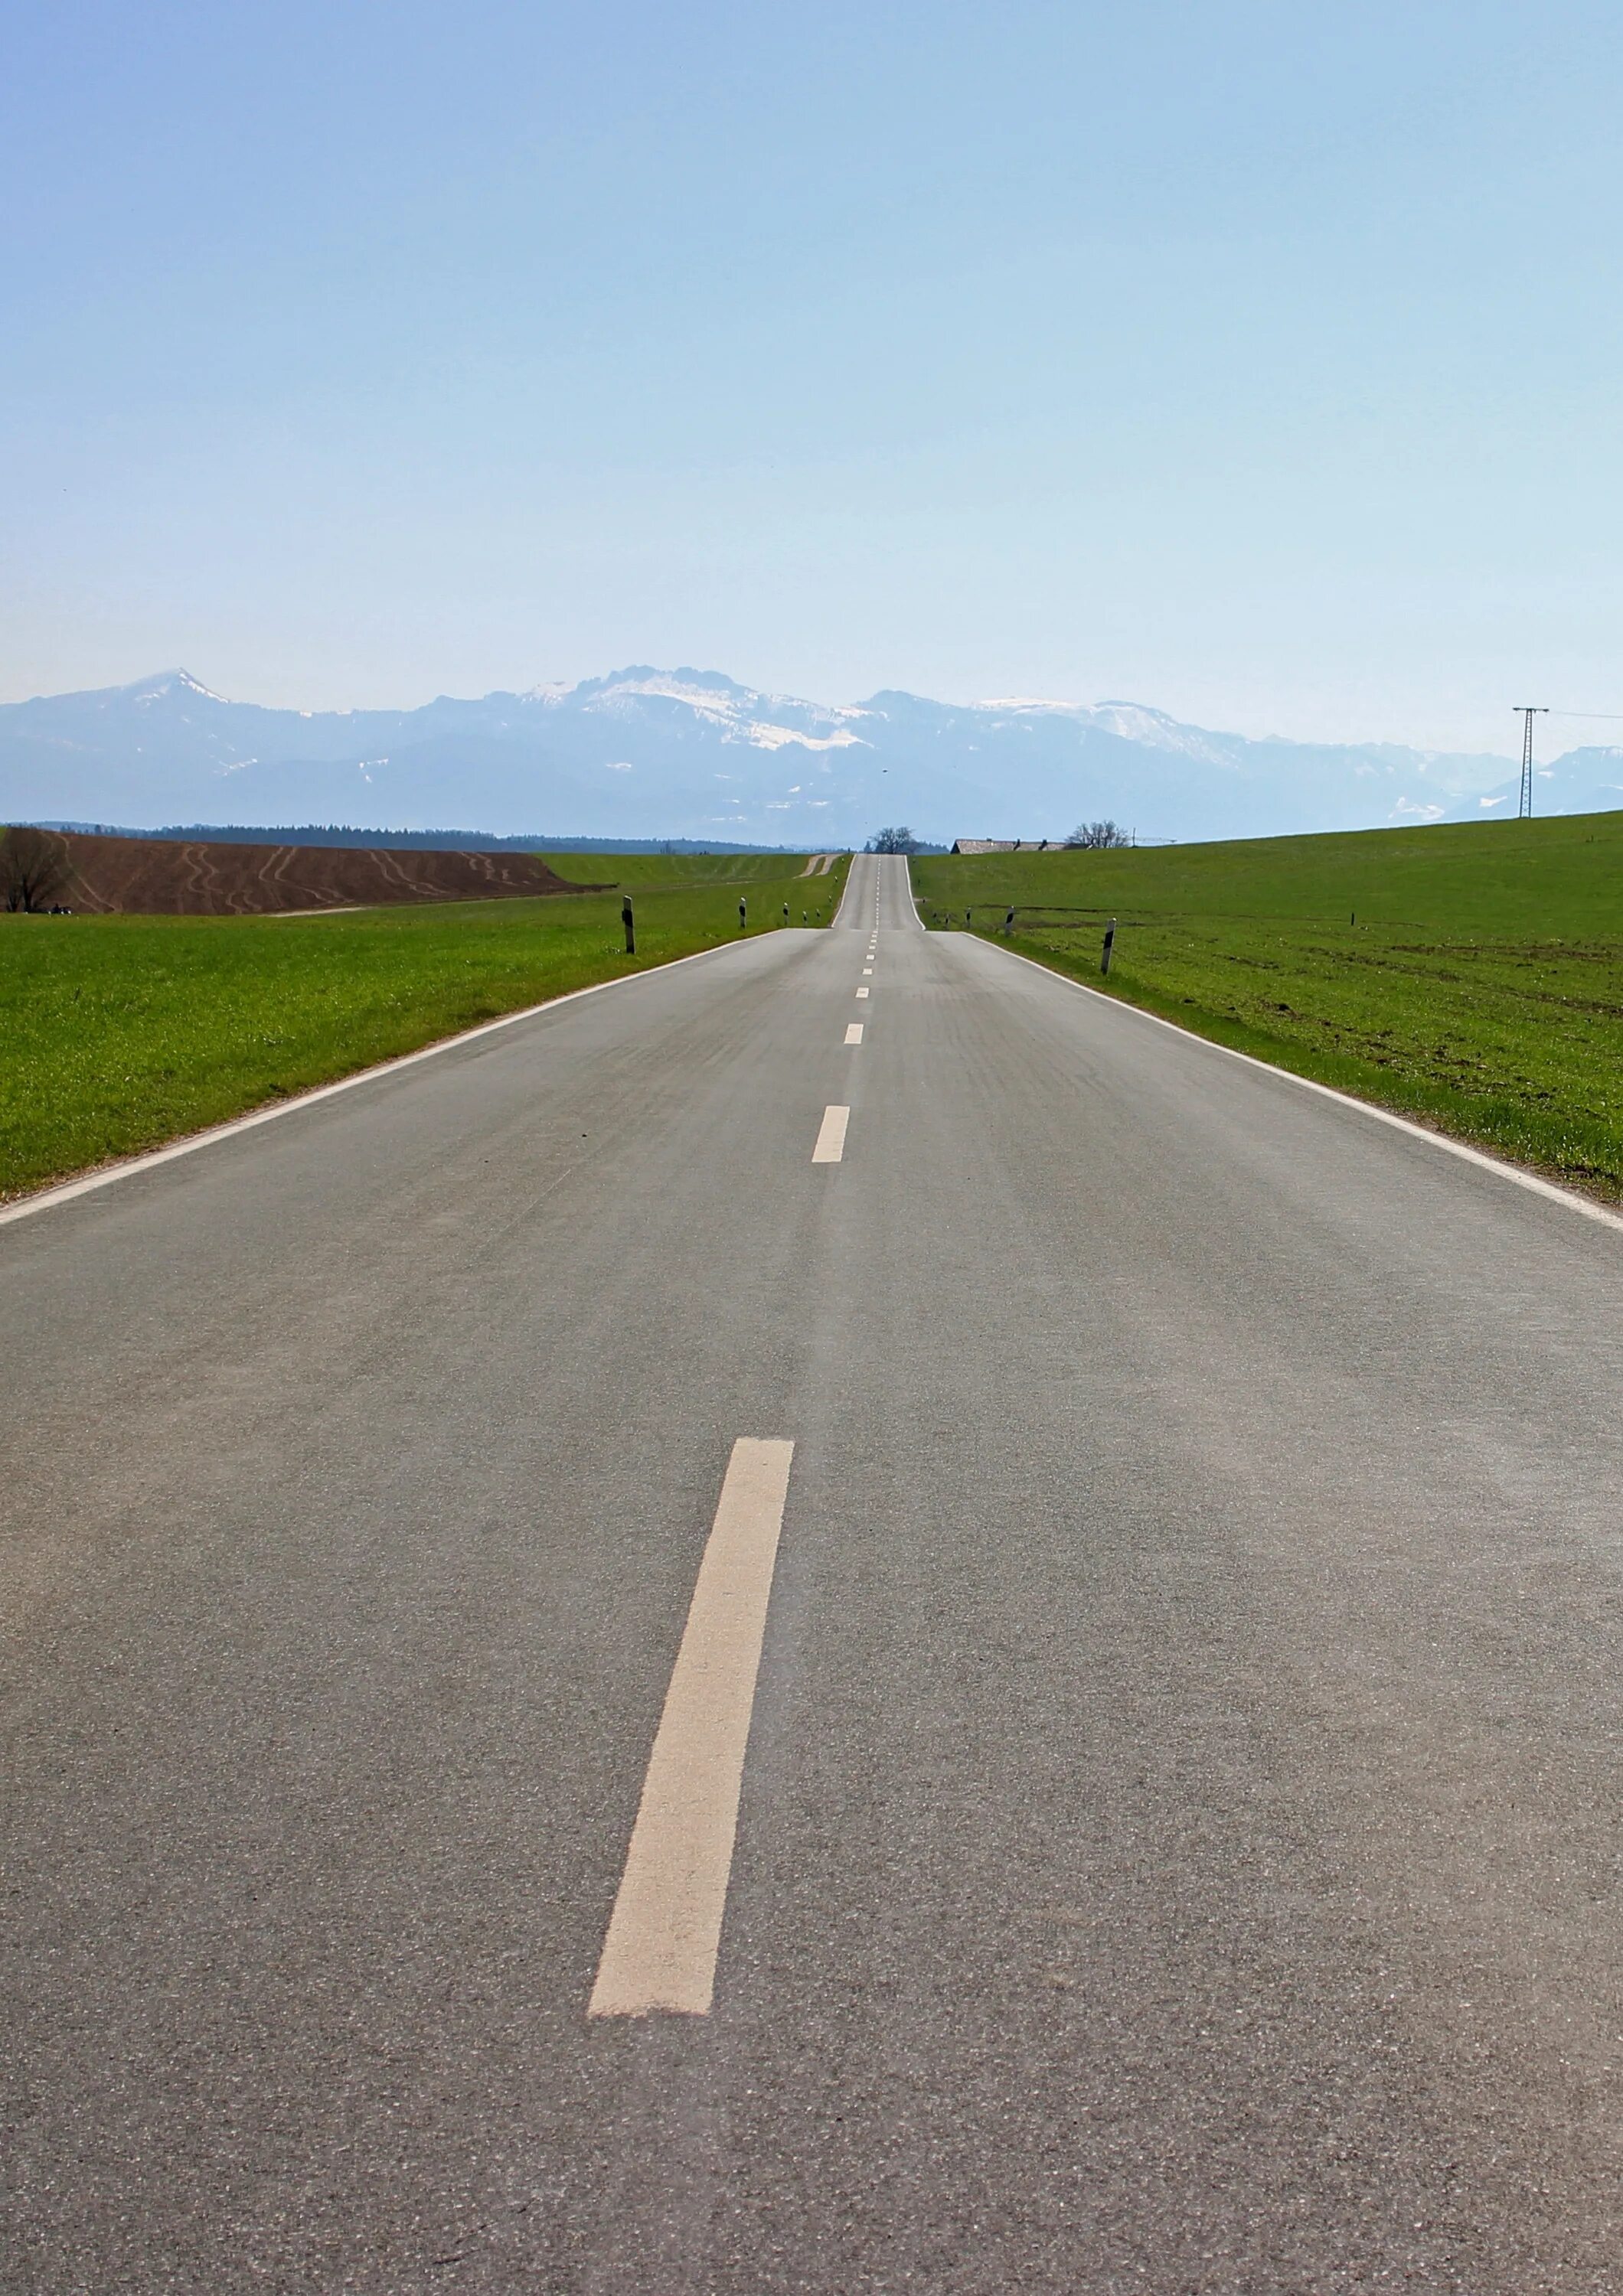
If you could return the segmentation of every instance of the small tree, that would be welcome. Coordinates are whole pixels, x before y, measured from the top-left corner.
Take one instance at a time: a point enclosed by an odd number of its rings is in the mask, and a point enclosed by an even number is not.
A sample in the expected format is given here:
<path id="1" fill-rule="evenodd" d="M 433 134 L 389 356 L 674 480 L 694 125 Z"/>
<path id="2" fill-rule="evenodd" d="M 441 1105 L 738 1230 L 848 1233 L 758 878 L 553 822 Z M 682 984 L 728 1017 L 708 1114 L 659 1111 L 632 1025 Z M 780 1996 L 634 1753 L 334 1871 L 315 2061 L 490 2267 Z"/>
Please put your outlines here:
<path id="1" fill-rule="evenodd" d="M 0 900 L 8 913 L 36 913 L 46 908 L 66 884 L 71 873 L 65 841 L 59 836 L 25 824 L 8 828 L 0 840 Z"/>
<path id="2" fill-rule="evenodd" d="M 1068 849 L 1106 849 L 1127 847 L 1131 841 L 1128 833 L 1120 829 L 1111 819 L 1077 824 L 1064 841 Z"/>
<path id="3" fill-rule="evenodd" d="M 919 842 L 909 827 L 902 826 L 883 828 L 869 840 L 865 849 L 868 853 L 910 856 L 919 851 Z"/>

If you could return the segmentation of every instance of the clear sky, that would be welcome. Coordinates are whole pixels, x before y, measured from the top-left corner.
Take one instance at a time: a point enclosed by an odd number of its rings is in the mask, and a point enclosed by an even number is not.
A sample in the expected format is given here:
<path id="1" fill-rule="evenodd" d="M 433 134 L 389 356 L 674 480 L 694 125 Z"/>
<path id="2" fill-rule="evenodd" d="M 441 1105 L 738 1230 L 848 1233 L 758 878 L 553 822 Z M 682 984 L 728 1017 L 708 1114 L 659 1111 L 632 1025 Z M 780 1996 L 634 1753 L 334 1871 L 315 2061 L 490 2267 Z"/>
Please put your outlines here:
<path id="1" fill-rule="evenodd" d="M 1208 726 L 1512 750 L 1514 701 L 1623 712 L 1623 10 L 1606 5 L 1127 0 L 1058 5 L 601 0 L 568 7 L 473 0 L 59 0 L 8 12 L 0 39 L 0 194 L 7 234 L 0 363 L 0 696 L 114 683 L 179 664 L 232 696 L 309 707 L 394 702 L 592 675 L 632 660 L 722 668 L 748 682 L 837 701 L 894 685 L 944 697 L 1137 698 Z"/>

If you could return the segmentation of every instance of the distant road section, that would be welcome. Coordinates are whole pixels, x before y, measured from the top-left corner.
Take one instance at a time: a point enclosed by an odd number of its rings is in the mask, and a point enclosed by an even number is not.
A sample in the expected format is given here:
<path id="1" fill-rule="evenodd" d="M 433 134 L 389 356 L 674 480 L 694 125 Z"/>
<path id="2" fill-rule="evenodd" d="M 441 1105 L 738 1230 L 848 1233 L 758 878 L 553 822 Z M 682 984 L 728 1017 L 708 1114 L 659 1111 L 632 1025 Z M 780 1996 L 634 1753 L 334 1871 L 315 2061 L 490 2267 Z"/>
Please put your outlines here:
<path id="1" fill-rule="evenodd" d="M 1 2285 L 46 2296 L 91 2290 L 835 2296 L 893 2290 L 1056 2296 L 1331 2296 L 1402 2286 L 1471 2296 L 1608 2296 L 1618 2289 L 1622 2147 L 1623 1240 L 1556 1201 L 962 934 L 920 932 L 899 860 L 854 865 L 835 932 L 772 931 L 564 1004 L 1 1229 L 4 1551 Z"/>

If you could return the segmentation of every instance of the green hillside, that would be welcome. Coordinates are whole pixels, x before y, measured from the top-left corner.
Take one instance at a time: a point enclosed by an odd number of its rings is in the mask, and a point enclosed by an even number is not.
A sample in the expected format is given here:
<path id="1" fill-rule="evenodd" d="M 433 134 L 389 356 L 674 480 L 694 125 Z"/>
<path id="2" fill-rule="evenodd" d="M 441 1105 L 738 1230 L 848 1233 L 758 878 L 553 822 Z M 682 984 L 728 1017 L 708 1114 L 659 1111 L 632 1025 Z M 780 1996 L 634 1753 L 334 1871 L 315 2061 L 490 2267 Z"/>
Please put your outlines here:
<path id="1" fill-rule="evenodd" d="M 914 862 L 913 881 L 927 925 L 997 933 L 1010 906 L 1017 911 L 1012 947 L 1212 1037 L 1413 1116 L 1611 1198 L 1623 1194 L 1623 812 L 1528 823 L 1506 822 L 1110 852 L 933 858 Z M 1102 928 L 1117 919 L 1115 962 L 1108 985 L 1098 974 Z"/>

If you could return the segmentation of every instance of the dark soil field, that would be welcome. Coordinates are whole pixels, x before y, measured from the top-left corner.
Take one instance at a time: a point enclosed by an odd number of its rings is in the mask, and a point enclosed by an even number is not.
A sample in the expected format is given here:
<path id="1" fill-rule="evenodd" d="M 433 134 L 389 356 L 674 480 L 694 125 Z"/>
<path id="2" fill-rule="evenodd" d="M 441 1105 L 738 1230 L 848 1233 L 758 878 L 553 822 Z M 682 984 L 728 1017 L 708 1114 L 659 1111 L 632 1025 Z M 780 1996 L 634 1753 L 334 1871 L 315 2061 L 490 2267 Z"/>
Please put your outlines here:
<path id="1" fill-rule="evenodd" d="M 56 832 L 41 833 L 62 850 L 68 874 L 53 898 L 81 913 L 191 915 L 262 915 L 355 906 L 531 896 L 581 890 L 536 856 L 513 852 L 408 850 L 146 840 Z"/>

